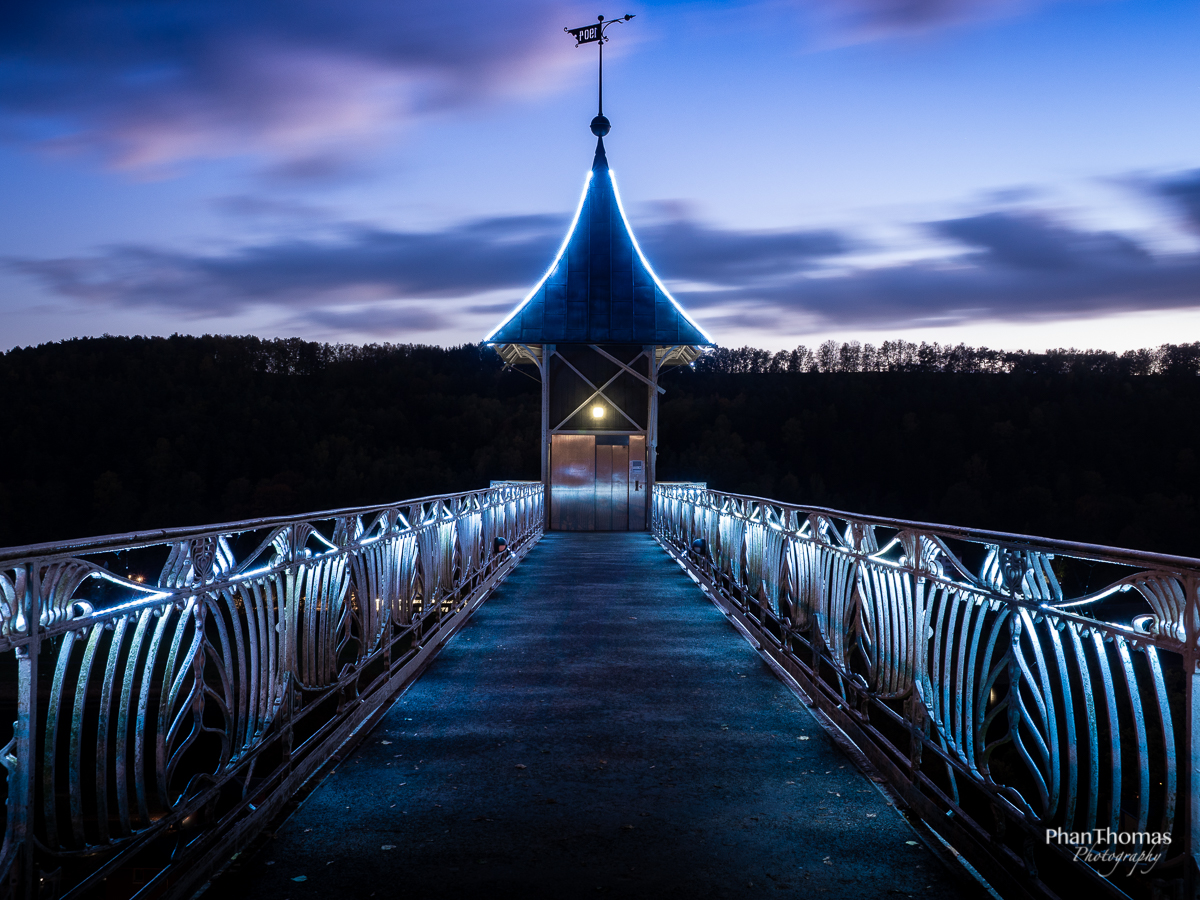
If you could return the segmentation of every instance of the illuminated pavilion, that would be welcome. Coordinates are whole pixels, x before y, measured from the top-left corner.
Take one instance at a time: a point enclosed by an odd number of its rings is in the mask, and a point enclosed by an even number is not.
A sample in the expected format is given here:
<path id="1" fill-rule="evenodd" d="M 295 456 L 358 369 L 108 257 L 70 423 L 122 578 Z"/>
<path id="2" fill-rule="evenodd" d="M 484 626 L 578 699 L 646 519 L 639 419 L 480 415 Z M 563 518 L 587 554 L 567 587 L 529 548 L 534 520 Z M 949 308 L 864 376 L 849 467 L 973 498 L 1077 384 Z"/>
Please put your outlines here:
<path id="1" fill-rule="evenodd" d="M 568 234 L 549 268 L 527 297 L 485 338 L 509 364 L 537 366 L 542 386 L 542 482 L 548 487 L 547 526 L 553 530 L 611 531 L 647 529 L 649 522 L 649 485 L 655 481 L 659 372 L 666 366 L 691 364 L 713 341 L 669 293 L 640 249 L 624 211 L 602 140 L 611 125 L 602 114 L 591 123 L 598 140 L 594 160 Z"/>

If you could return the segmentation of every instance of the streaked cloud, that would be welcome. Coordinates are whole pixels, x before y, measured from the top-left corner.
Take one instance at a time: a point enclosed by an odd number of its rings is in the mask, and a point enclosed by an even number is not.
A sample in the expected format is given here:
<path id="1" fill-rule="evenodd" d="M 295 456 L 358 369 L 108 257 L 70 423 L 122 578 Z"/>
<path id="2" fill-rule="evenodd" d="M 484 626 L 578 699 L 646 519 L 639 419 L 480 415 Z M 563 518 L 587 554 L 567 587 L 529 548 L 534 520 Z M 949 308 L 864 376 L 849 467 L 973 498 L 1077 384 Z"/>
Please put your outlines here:
<path id="1" fill-rule="evenodd" d="M 377 299 L 469 297 L 499 288 L 518 286 L 535 279 L 561 238 L 565 217 L 547 215 L 478 220 L 437 232 L 408 232 L 348 226 L 327 240 L 291 239 L 239 248 L 223 254 L 193 255 L 142 246 L 118 247 L 92 257 L 9 261 L 11 267 L 42 282 L 56 293 L 86 302 L 125 306 L 157 306 L 188 315 L 236 314 L 254 306 L 314 307 L 354 304 Z"/>
<path id="2" fill-rule="evenodd" d="M 306 330 L 313 326 L 334 334 L 374 335 L 385 336 L 430 332 L 442 330 L 452 325 L 451 317 L 438 309 L 427 305 L 407 304 L 372 304 L 354 309 L 320 308 L 307 310 L 294 317 L 288 325 Z"/>
<path id="3" fill-rule="evenodd" d="M 154 167 L 186 158 L 255 155 L 270 159 L 279 178 L 322 178 L 342 171 L 349 148 L 361 149 L 418 116 L 531 87 L 569 59 L 570 44 L 562 40 L 563 5 L 555 0 L 516 0 L 499 10 L 466 0 L 441 0 L 437 3 L 397 3 L 384 0 L 174 0 L 169 4 L 140 0 L 15 0 L 7 5 L 0 33 L 0 135 L 66 151 L 97 152 L 120 168 Z"/>
<path id="4" fill-rule="evenodd" d="M 808 270 L 826 259 L 846 253 L 856 243 L 835 230 L 789 231 L 734 231 L 707 226 L 685 217 L 677 217 L 672 220 L 637 229 L 639 242 L 657 270 L 664 274 L 675 274 L 689 281 L 711 281 L 719 283 L 734 281 L 754 281 Z"/>
<path id="5" fill-rule="evenodd" d="M 831 28 L 844 37 L 856 40 L 871 40 L 928 31 L 954 25 L 1019 13 L 1045 3 L 1034 0 L 798 0 L 805 6 L 815 9 Z"/>
<path id="6" fill-rule="evenodd" d="M 1114 232 L 1084 232 L 1061 225 L 1044 216 L 1026 213 L 994 212 L 975 216 L 932 223 L 928 228 L 935 233 L 973 248 L 973 260 L 981 266 L 1040 271 L 1065 271 L 1083 269 L 1100 264 L 1117 264 L 1149 261 L 1149 254 L 1131 239 Z"/>
<path id="7" fill-rule="evenodd" d="M 579 8 L 566 0 L 511 0 L 498 9 L 469 0 L 440 0 L 436 3 L 398 3 L 381 0 L 172 0 L 171 4 L 135 0 L 11 0 L 0 28 L 0 138 L 69 153 L 96 154 L 120 169 L 155 169 L 188 159 L 250 156 L 264 159 L 266 175 L 281 182 L 328 180 L 357 172 L 357 159 L 424 115 L 519 92 L 557 90 L 564 82 L 556 73 L 582 59 L 562 37 L 562 22 L 578 20 Z M 862 41 L 931 29 L 1037 6 L 1033 0 L 792 0 L 843 35 Z"/>
<path id="8" fill-rule="evenodd" d="M 8 267 L 40 281 L 58 294 L 85 302 L 122 306 L 157 306 L 189 315 L 236 314 L 252 306 L 327 307 L 384 299 L 470 298 L 503 289 L 523 291 L 539 277 L 560 243 L 569 219 L 561 215 L 521 215 L 474 220 L 439 231 L 413 232 L 346 226 L 329 240 L 289 239 L 238 248 L 223 254 L 195 255 L 142 246 L 117 247 L 89 257 L 8 260 Z M 829 231 L 744 232 L 703 226 L 686 219 L 652 225 L 642 234 L 648 253 L 692 280 L 727 284 L 807 270 L 820 258 L 843 252 L 845 239 Z M 236 211 L 258 212 L 261 207 L 250 198 L 238 197 L 232 205 Z M 510 303 L 483 306 L 507 310 Z M 275 206 L 266 201 L 262 208 L 273 213 Z"/>
<path id="9" fill-rule="evenodd" d="M 1157 187 L 1163 196 L 1173 203 L 1189 223 L 1193 229 L 1200 231 L 1200 168 L 1158 181 Z"/>
<path id="10" fill-rule="evenodd" d="M 912 226 L 935 251 L 915 261 L 875 265 L 859 253 L 865 243 L 836 229 L 754 231 L 726 229 L 698 222 L 682 207 L 637 228 L 643 249 L 683 302 L 715 326 L 771 328 L 775 332 L 854 327 L 868 329 L 950 325 L 970 321 L 1031 322 L 1200 307 L 1200 252 L 1156 253 L 1128 234 L 1075 227 L 1044 211 L 1002 208 Z M 117 247 L 91 256 L 7 260 L 8 268 L 37 280 L 56 294 L 92 306 L 159 309 L 186 317 L 238 316 L 252 309 L 270 309 L 333 334 L 380 334 L 452 329 L 455 322 L 503 315 L 540 275 L 559 244 L 568 219 L 560 214 L 482 218 L 434 231 L 405 231 L 344 225 L 323 239 L 286 238 L 207 254 L 191 254 L 145 246 Z M 1194 216 L 1200 181 L 1194 172 L 1150 182 L 1144 189 Z M 238 214 L 305 213 L 240 196 L 228 204 Z"/>
<path id="11" fill-rule="evenodd" d="M 1110 232 L 1079 230 L 1042 215 L 1004 211 L 925 224 L 924 228 L 934 237 L 955 242 L 962 250 L 936 259 L 892 265 L 861 267 L 818 277 L 803 276 L 745 287 L 732 285 L 682 295 L 685 303 L 698 309 L 710 309 L 730 326 L 764 327 L 770 322 L 803 321 L 808 327 L 873 329 L 946 326 L 972 321 L 1030 322 L 1093 317 L 1132 312 L 1200 307 L 1200 253 L 1153 254 L 1130 237 Z"/>

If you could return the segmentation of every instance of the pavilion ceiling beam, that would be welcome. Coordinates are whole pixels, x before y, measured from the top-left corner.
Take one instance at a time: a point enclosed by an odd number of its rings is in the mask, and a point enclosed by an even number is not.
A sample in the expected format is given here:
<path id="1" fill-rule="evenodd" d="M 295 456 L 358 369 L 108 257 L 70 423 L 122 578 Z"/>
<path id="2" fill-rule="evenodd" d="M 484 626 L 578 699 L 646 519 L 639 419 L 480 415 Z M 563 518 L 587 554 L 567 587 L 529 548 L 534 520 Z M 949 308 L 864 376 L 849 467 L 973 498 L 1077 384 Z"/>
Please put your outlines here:
<path id="1" fill-rule="evenodd" d="M 664 366 L 673 359 L 678 357 L 682 359 L 688 345 L 674 345 L 665 349 L 662 358 L 659 362 L 659 367 Z"/>
<path id="2" fill-rule="evenodd" d="M 522 343 L 516 345 L 519 349 L 522 352 L 535 364 L 539 363 L 541 354 L 537 353 L 527 344 Z"/>

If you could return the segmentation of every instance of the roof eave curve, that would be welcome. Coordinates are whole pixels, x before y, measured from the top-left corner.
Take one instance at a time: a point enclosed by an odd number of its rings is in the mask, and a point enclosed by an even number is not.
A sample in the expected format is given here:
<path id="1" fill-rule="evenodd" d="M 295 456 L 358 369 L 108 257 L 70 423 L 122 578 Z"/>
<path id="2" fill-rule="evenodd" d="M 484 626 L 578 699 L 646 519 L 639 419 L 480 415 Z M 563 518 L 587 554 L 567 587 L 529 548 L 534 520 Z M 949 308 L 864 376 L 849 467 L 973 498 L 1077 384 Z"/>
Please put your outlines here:
<path id="1" fill-rule="evenodd" d="M 684 309 L 659 278 L 641 248 L 630 225 L 600 137 L 572 222 L 550 266 L 522 301 L 483 339 L 488 344 L 597 343 L 619 343 L 710 346 L 715 342 Z"/>

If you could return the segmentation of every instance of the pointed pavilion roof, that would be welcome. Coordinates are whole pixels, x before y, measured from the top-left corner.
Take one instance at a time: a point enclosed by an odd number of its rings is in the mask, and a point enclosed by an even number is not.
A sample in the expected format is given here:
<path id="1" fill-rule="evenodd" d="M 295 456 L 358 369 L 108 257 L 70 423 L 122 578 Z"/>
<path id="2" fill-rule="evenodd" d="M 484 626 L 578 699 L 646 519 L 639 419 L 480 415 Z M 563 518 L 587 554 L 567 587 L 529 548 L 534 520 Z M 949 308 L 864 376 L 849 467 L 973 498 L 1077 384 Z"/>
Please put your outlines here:
<path id="1" fill-rule="evenodd" d="M 605 153 L 602 135 L 575 218 L 555 261 L 525 300 L 484 339 L 487 343 L 508 344 L 614 343 L 711 346 L 714 341 L 692 320 L 662 284 L 645 259 L 628 224 Z"/>

